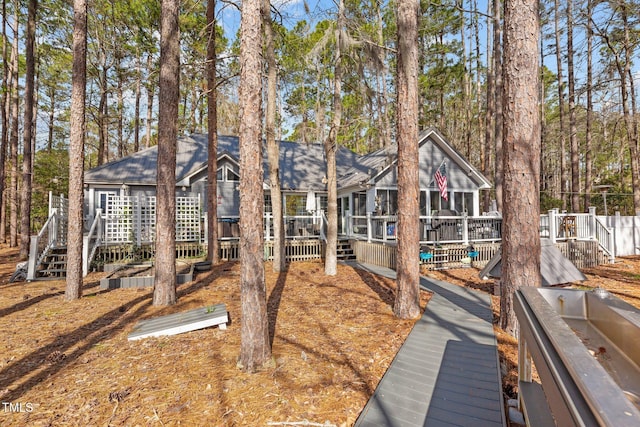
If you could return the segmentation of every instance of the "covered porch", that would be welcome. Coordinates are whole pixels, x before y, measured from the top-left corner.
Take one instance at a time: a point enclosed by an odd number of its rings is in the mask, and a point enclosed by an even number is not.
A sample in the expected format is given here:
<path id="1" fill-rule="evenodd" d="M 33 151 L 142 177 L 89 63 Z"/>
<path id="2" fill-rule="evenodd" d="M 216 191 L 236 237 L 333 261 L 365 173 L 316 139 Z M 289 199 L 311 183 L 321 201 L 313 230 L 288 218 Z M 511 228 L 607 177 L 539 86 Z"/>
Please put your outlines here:
<path id="1" fill-rule="evenodd" d="M 114 257 L 119 261 L 130 257 L 153 258 L 155 245 L 155 197 L 110 195 L 106 201 L 105 210 L 98 209 L 90 224 L 85 224 L 83 271 L 88 273 L 96 261 L 101 264 Z M 498 216 L 445 215 L 420 216 L 421 262 L 428 265 L 482 265 L 491 258 L 499 246 L 502 235 L 502 219 Z M 350 215 L 346 212 L 339 218 L 339 238 L 359 260 L 387 267 L 394 268 L 398 220 L 396 215 Z M 610 261 L 614 259 L 612 230 L 603 223 L 593 208 L 587 213 L 563 213 L 553 210 L 540 217 L 541 236 L 559 244 L 569 244 L 567 251 L 590 253 L 596 251 Z M 64 255 L 60 254 L 53 260 L 46 260 L 54 252 L 66 252 L 67 201 L 64 197 L 51 195 L 50 216 L 40 233 L 32 238 L 27 278 L 34 281 L 43 264 L 58 264 L 57 270 L 64 270 Z M 291 261 L 323 257 L 327 220 L 324 210 L 316 210 L 303 215 L 284 215 L 287 256 Z M 206 214 L 202 213 L 200 196 L 177 197 L 176 236 L 179 257 L 196 257 L 205 255 L 208 232 Z M 238 260 L 239 216 L 218 217 L 221 259 Z M 267 212 L 264 218 L 265 260 L 271 259 L 273 251 L 273 215 Z"/>

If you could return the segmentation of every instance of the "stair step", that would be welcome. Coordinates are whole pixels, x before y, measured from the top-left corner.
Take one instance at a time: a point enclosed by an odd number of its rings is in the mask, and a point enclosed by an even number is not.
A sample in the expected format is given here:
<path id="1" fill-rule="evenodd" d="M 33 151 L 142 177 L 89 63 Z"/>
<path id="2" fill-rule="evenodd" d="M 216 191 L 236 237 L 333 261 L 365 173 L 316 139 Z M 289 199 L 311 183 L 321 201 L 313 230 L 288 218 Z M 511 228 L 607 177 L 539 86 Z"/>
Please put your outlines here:
<path id="1" fill-rule="evenodd" d="M 38 273 L 66 273 L 66 268 L 64 269 L 46 269 L 38 270 Z"/>
<path id="2" fill-rule="evenodd" d="M 59 261 L 56 260 L 52 261 L 42 261 L 41 264 L 46 265 L 65 265 L 68 263 L 65 261 Z"/>

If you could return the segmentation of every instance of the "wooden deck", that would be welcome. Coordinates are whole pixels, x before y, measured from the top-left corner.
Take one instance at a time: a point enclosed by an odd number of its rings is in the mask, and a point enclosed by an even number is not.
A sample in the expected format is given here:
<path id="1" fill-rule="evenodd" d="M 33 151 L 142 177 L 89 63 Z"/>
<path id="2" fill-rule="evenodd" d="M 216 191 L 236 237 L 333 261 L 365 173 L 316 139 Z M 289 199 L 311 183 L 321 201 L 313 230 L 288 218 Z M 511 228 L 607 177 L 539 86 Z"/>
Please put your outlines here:
<path id="1" fill-rule="evenodd" d="M 421 287 L 434 293 L 423 316 L 417 322 L 354 425 L 360 427 L 380 426 L 393 427 L 425 426 L 429 427 L 462 426 L 502 427 L 506 425 L 504 413 L 496 340 L 493 330 L 489 296 L 448 283 L 422 277 L 420 283 Z M 395 278 L 395 271 L 369 265 L 351 263 L 356 267 L 365 269 L 373 273 Z"/>

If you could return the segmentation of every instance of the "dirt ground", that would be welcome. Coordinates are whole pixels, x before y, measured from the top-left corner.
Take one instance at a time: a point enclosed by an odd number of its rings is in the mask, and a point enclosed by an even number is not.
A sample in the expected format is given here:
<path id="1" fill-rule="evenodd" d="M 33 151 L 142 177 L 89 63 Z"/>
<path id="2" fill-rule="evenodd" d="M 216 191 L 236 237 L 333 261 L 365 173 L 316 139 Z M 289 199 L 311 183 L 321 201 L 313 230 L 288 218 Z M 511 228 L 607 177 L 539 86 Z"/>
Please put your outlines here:
<path id="1" fill-rule="evenodd" d="M 244 373 L 236 367 L 240 348 L 240 302 L 238 265 L 231 262 L 197 274 L 194 281 L 178 286 L 179 303 L 170 307 L 151 306 L 151 288 L 99 290 L 99 280 L 105 273 L 93 273 L 86 278 L 82 300 L 64 302 L 64 281 L 7 283 L 17 261 L 17 251 L 0 246 L 0 392 L 0 426 L 138 425 L 239 426 L 276 425 L 298 422 L 344 426 L 353 424 L 415 322 L 397 320 L 392 313 L 395 282 L 341 265 L 336 277 L 325 277 L 320 262 L 293 263 L 285 273 L 275 274 L 267 264 L 267 292 L 274 362 L 272 366 L 255 374 Z M 214 304 L 225 302 L 231 319 L 228 329 L 210 328 L 168 337 L 128 341 L 127 336 L 138 320 Z M 638 307 L 640 303 L 640 257 L 619 259 L 615 265 L 589 270 L 586 286 L 601 285 Z M 505 395 L 516 392 L 516 342 L 496 328 L 503 368 Z M 480 281 L 474 268 L 428 272 L 435 277 L 492 293 L 493 281 Z M 421 292 L 422 309 L 428 305 L 429 293 Z"/>

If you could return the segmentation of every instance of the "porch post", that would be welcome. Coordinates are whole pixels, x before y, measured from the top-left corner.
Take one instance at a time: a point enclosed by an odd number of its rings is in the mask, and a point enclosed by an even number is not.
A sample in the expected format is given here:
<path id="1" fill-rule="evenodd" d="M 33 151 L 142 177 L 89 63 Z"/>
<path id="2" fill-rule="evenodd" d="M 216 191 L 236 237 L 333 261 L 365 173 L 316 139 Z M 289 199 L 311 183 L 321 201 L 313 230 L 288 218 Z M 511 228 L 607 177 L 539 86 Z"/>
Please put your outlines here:
<path id="1" fill-rule="evenodd" d="M 549 238 L 551 242 L 555 244 L 556 242 L 557 233 L 556 220 L 556 213 L 555 209 L 552 209 L 548 211 L 549 233 Z"/>
<path id="2" fill-rule="evenodd" d="M 102 210 L 103 209 L 100 208 L 96 209 L 96 216 L 98 219 L 97 227 L 98 229 L 97 233 L 98 239 L 99 239 L 101 243 L 104 236 L 103 235 L 103 227 L 102 214 Z"/>
<path id="3" fill-rule="evenodd" d="M 588 208 L 589 222 L 589 236 L 588 236 L 590 240 L 595 240 L 596 238 L 596 207 L 590 207 Z"/>
<path id="4" fill-rule="evenodd" d="M 54 247 L 58 246 L 57 242 L 58 240 L 57 234 L 58 230 L 58 209 L 54 208 L 52 210 L 52 220 L 49 226 L 48 241 L 49 244 L 54 243 Z"/>
<path id="5" fill-rule="evenodd" d="M 469 242 L 468 217 L 466 211 L 463 215 L 462 220 L 462 236 L 463 244 L 468 246 Z"/>
<path id="6" fill-rule="evenodd" d="M 369 242 L 369 244 L 372 240 L 372 223 L 371 212 L 367 212 L 366 216 L 367 222 L 367 242 Z"/>
<path id="7" fill-rule="evenodd" d="M 271 239 L 270 231 L 271 213 L 267 212 L 265 214 L 265 239 L 266 241 L 270 241 Z"/>
<path id="8" fill-rule="evenodd" d="M 609 231 L 608 235 L 609 239 L 610 257 L 609 261 L 612 265 L 615 261 L 615 258 L 617 250 L 616 243 L 616 235 L 619 229 L 616 225 L 620 224 L 620 212 L 616 210 L 615 215 L 615 223 L 611 226 L 607 226 L 608 231 Z"/>

